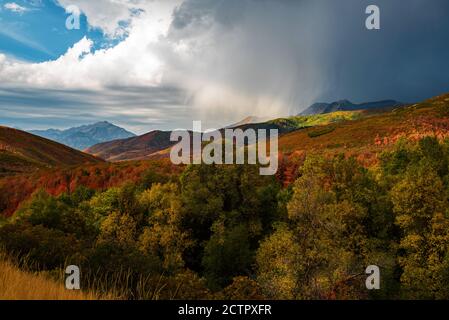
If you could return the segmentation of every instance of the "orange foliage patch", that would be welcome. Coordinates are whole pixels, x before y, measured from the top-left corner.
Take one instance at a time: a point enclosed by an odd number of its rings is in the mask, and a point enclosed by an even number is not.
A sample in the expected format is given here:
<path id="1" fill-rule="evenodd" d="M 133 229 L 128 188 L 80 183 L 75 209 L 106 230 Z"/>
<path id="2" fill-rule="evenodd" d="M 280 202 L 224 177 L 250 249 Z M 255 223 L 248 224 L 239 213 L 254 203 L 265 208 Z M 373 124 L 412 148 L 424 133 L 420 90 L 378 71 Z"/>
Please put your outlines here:
<path id="1" fill-rule="evenodd" d="M 111 187 L 119 186 L 131 181 L 137 183 L 141 181 L 143 173 L 150 170 L 166 176 L 177 175 L 182 172 L 183 167 L 172 165 L 168 158 L 163 160 L 136 161 L 113 163 L 104 163 L 67 168 L 59 168 L 43 170 L 33 174 L 25 174 L 6 177 L 0 180 L 0 212 L 4 215 L 11 216 L 22 202 L 27 200 L 37 190 L 42 189 L 55 196 L 75 190 L 79 186 L 83 186 L 97 190 L 105 190 Z"/>

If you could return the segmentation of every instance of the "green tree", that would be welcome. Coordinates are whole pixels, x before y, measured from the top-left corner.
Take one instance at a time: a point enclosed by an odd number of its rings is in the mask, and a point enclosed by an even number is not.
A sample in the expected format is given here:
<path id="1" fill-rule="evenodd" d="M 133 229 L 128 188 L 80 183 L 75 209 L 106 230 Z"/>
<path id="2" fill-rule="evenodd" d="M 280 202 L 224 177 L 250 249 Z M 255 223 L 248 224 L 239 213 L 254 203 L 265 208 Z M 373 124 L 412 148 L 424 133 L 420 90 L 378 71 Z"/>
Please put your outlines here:
<path id="1" fill-rule="evenodd" d="M 253 261 L 253 253 L 250 249 L 248 234 L 248 229 L 244 226 L 241 225 L 225 230 L 217 226 L 216 231 L 206 245 L 204 255 L 202 262 L 204 268 L 204 272 L 210 288 L 216 290 L 222 288 L 230 283 L 234 277 L 249 274 L 251 264 Z"/>
<path id="2" fill-rule="evenodd" d="M 399 262 L 403 270 L 401 280 L 406 296 L 414 298 L 449 298 L 448 282 L 441 279 L 442 275 L 447 269 L 447 262 L 449 239 L 449 225 L 447 196 L 440 177 L 433 171 L 429 171 L 427 166 L 410 167 L 403 179 L 391 190 L 391 196 L 394 206 L 394 212 L 396 216 L 396 222 L 402 232 L 400 247 L 404 253 L 399 258 Z"/>
<path id="3" fill-rule="evenodd" d="M 148 217 L 148 226 L 144 228 L 139 240 L 139 247 L 141 251 L 147 254 L 157 256 L 163 263 L 163 267 L 170 272 L 175 272 L 184 266 L 183 255 L 185 250 L 191 246 L 192 242 L 187 232 L 182 230 L 181 222 L 182 220 L 182 203 L 179 194 L 179 190 L 177 184 L 155 184 L 151 189 L 142 193 L 139 200 L 141 205 L 145 210 Z"/>
<path id="4" fill-rule="evenodd" d="M 259 176 L 256 166 L 233 166 L 198 165 L 188 167 L 180 178 L 183 207 L 184 212 L 182 222 L 183 228 L 191 233 L 192 238 L 196 245 L 189 249 L 186 255 L 186 262 L 188 267 L 200 271 L 204 247 L 204 243 L 208 242 L 213 233 L 212 227 L 218 220 L 227 229 L 231 229 L 236 225 L 243 225 L 247 228 L 249 241 L 251 250 L 255 250 L 260 240 L 271 231 L 272 223 L 278 219 L 279 212 L 277 199 L 280 187 L 273 177 Z"/>
<path id="5" fill-rule="evenodd" d="M 17 221 L 14 223 L 9 223 L 0 228 L 0 244 L 7 252 L 20 257 L 26 257 L 26 267 L 37 270 L 52 270 L 56 268 L 63 268 L 66 261 L 70 261 L 73 263 L 80 263 L 84 260 L 83 255 L 83 243 L 72 234 L 67 234 L 59 230 L 46 228 L 42 225 L 32 225 L 25 221 Z"/>
<path id="6" fill-rule="evenodd" d="M 30 200 L 18 210 L 15 219 L 24 220 L 35 226 L 41 225 L 49 229 L 56 229 L 66 233 L 75 234 L 80 238 L 89 238 L 94 236 L 94 230 L 90 228 L 83 214 L 74 207 L 66 203 L 64 196 L 60 198 L 54 197 L 41 190 L 36 192 Z"/>
<path id="7" fill-rule="evenodd" d="M 445 145 L 439 143 L 438 139 L 434 137 L 425 137 L 418 142 L 420 160 L 421 164 L 433 169 L 441 178 L 448 174 L 448 166 L 449 162 L 447 148 L 445 148 Z"/>
<path id="8" fill-rule="evenodd" d="M 158 183 L 161 184 L 167 183 L 169 180 L 169 178 L 163 175 L 156 172 L 152 169 L 148 169 L 143 173 L 142 178 L 141 185 L 140 187 L 144 190 L 150 189 L 153 185 Z"/>
<path id="9" fill-rule="evenodd" d="M 118 212 L 113 212 L 105 218 L 101 225 L 100 230 L 99 241 L 110 242 L 116 242 L 121 244 L 130 246 L 134 245 L 137 239 L 137 223 L 133 217 L 127 214 L 123 214 Z"/>
<path id="10" fill-rule="evenodd" d="M 274 233 L 262 241 L 261 245 L 257 252 L 256 260 L 257 272 L 257 281 L 262 287 L 263 291 L 268 298 L 275 299 L 295 299 L 296 284 L 298 276 L 296 270 L 296 265 L 299 259 L 300 248 L 294 233 L 290 230 L 286 224 L 278 224 Z"/>
<path id="11" fill-rule="evenodd" d="M 357 178 L 347 172 L 361 170 L 352 168 L 351 162 L 339 164 L 319 157 L 309 157 L 303 165 L 300 178 L 294 184 L 292 197 L 287 206 L 288 212 L 288 225 L 281 228 L 263 242 L 257 253 L 258 269 L 258 278 L 270 284 L 265 287 L 267 295 L 303 299 L 329 298 L 345 292 L 339 298 L 348 298 L 360 296 L 363 282 L 354 285 L 347 282 L 363 272 L 366 266 L 366 258 L 369 253 L 367 232 L 363 222 L 367 219 L 367 209 L 356 201 L 358 197 Z M 288 265 L 283 267 L 279 261 L 285 261 Z M 337 158 L 336 161 L 347 161 L 342 158 Z"/>

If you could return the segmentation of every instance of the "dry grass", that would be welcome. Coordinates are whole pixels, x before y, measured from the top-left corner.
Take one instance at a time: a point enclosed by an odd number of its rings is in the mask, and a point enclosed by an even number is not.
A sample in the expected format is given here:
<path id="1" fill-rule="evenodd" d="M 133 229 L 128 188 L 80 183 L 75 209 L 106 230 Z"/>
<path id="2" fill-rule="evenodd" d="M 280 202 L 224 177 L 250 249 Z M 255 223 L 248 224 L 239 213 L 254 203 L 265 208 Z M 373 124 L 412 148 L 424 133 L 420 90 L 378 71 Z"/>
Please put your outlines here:
<path id="1" fill-rule="evenodd" d="M 7 261 L 0 261 L 0 300 L 94 300 L 98 298 L 92 294 L 88 294 L 78 291 L 70 291 L 66 289 L 64 285 L 55 282 L 42 275 L 21 271 L 11 263 Z"/>

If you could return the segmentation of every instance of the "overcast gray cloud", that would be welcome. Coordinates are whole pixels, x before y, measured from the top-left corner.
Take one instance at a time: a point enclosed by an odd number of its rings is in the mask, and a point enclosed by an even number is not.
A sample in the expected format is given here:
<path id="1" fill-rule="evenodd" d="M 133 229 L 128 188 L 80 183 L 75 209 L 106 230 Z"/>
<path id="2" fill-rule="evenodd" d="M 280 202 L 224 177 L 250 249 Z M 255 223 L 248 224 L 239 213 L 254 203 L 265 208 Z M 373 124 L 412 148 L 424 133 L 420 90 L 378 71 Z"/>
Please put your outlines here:
<path id="1" fill-rule="evenodd" d="M 184 93 L 176 88 L 110 87 L 100 92 L 85 90 L 55 90 L 12 88 L 0 88 L 0 104 L 2 112 L 0 119 L 0 125 L 4 125 L 27 129 L 64 128 L 103 120 L 107 120 L 138 133 L 144 133 L 151 129 L 171 129 L 174 123 L 183 122 L 188 113 Z"/>
<path id="2" fill-rule="evenodd" d="M 1 122 L 10 125 L 16 123 L 20 126 L 62 126 L 97 120 L 116 121 L 132 130 L 143 132 L 155 128 L 187 127 L 192 119 L 208 120 L 207 125 L 215 127 L 239 120 L 247 115 L 280 116 L 297 113 L 313 102 L 349 99 L 358 102 L 381 99 L 394 99 L 406 102 L 417 101 L 449 91 L 449 2 L 445 0 L 369 0 L 213 0 L 184 0 L 172 8 L 167 30 L 153 37 L 151 41 L 145 41 L 150 26 L 146 26 L 144 18 L 135 16 L 135 23 L 130 23 L 129 37 L 116 48 L 100 53 L 89 53 L 89 44 L 86 40 L 56 65 L 62 72 L 64 88 L 57 88 L 58 76 L 54 65 L 7 67 L 2 68 L 0 56 L 0 86 L 7 88 L 0 92 Z M 381 30 L 371 32 L 365 28 L 365 9 L 370 4 L 377 4 L 381 11 Z M 44 80 L 38 89 L 28 82 L 7 81 L 16 75 L 26 74 Z M 83 53 L 83 58 L 78 58 L 78 52 Z"/>

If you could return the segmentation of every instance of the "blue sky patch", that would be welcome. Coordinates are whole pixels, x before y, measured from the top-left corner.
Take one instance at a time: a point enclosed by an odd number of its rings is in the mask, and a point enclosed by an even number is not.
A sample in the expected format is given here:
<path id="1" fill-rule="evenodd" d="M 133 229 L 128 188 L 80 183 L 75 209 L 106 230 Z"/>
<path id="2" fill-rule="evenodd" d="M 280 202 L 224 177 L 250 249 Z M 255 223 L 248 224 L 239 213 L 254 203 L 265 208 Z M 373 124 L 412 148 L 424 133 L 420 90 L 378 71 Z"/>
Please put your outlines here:
<path id="1" fill-rule="evenodd" d="M 80 30 L 68 30 L 65 26 L 68 15 L 63 8 L 59 6 L 53 1 L 45 0 L 41 2 L 25 1 L 9 1 L 1 0 L 0 21 L 0 52 L 21 60 L 33 62 L 41 62 L 50 60 L 54 60 L 65 53 L 70 47 L 86 36 L 94 42 L 94 49 L 109 47 L 116 45 L 121 39 L 113 40 L 106 38 L 100 30 L 88 27 L 87 21 L 85 16 L 81 15 Z M 23 12 L 19 12 L 8 9 L 4 6 L 8 3 L 14 3 L 27 10 Z"/>

